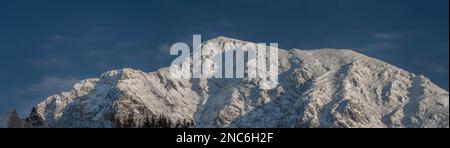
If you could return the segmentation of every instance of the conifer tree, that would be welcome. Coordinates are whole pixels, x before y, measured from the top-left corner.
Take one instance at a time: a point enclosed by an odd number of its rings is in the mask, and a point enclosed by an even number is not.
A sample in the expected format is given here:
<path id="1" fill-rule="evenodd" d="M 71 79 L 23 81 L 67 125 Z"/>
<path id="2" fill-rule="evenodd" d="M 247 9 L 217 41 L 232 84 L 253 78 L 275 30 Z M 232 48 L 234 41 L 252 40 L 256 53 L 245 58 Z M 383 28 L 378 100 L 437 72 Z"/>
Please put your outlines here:
<path id="1" fill-rule="evenodd" d="M 7 126 L 9 128 L 21 128 L 23 127 L 22 124 L 21 120 L 16 110 L 14 109 L 11 113 L 9 117 L 9 118 Z"/>
<path id="2" fill-rule="evenodd" d="M 151 123 L 150 121 L 151 125 L 150 123 L 150 128 L 157 128 L 158 126 L 157 120 L 157 116 L 156 115 L 152 115 L 151 118 Z"/>
<path id="3" fill-rule="evenodd" d="M 153 128 L 152 125 L 152 121 L 148 115 L 147 115 L 144 120 L 144 123 L 142 124 L 142 128 Z"/>
<path id="4" fill-rule="evenodd" d="M 27 122 L 31 122 L 27 124 L 31 124 L 31 127 L 42 127 L 44 125 L 44 121 L 42 117 L 41 117 L 37 111 L 38 110 L 34 107 L 33 107 L 31 112 L 28 118 L 27 117 Z"/>
<path id="5" fill-rule="evenodd" d="M 125 121 L 124 125 L 123 123 L 123 128 L 133 128 L 135 127 L 135 123 L 134 114 L 133 113 L 129 114 L 129 115 Z"/>

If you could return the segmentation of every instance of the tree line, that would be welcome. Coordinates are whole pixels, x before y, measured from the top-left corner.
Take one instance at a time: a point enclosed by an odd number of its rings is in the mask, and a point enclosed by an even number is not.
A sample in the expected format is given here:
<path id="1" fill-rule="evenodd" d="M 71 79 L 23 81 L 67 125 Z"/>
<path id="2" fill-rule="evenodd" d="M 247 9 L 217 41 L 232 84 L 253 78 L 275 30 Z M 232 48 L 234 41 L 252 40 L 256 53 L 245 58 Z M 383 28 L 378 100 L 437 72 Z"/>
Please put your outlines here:
<path id="1" fill-rule="evenodd" d="M 156 116 L 156 115 L 147 116 L 144 118 L 140 120 L 135 119 L 134 115 L 130 114 L 129 116 L 122 120 L 118 119 L 114 122 L 114 127 L 117 128 L 190 128 L 194 127 L 193 121 L 184 119 L 182 120 L 176 120 L 174 121 L 163 115 Z"/>
<path id="2" fill-rule="evenodd" d="M 10 114 L 8 119 L 7 126 L 9 128 L 30 128 L 43 127 L 44 125 L 44 121 L 42 117 L 37 113 L 37 110 L 34 106 L 31 112 L 27 118 L 23 119 L 20 118 L 16 110 L 14 109 Z"/>
<path id="3" fill-rule="evenodd" d="M 122 118 L 115 117 L 117 118 L 113 121 L 112 127 L 115 128 L 193 128 L 194 124 L 192 120 L 188 120 L 184 119 L 180 120 L 173 120 L 161 114 L 160 116 L 155 115 L 147 116 L 143 118 L 139 119 L 135 118 L 134 114 L 130 114 L 126 117 Z M 10 114 L 7 123 L 7 128 L 49 128 L 44 123 L 44 119 L 38 114 L 37 110 L 34 106 L 31 112 L 26 119 L 21 119 L 19 115 L 15 109 Z"/>

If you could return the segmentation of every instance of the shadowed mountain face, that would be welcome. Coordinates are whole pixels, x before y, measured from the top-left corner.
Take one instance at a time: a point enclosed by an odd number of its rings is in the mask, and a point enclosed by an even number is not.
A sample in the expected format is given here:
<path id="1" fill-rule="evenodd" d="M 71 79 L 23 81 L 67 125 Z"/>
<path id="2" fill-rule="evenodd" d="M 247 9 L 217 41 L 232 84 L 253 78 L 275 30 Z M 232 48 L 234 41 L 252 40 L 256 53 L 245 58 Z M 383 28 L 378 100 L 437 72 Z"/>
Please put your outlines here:
<path id="1" fill-rule="evenodd" d="M 129 69 L 115 70 L 104 73 L 98 78 L 84 80 L 76 84 L 73 90 L 49 97 L 37 106 L 37 112 L 45 121 L 45 127 L 113 127 L 115 121 L 122 120 L 132 113 L 137 121 L 148 115 L 164 115 L 173 120 L 193 120 L 196 127 L 294 127 L 298 128 L 315 127 L 449 127 L 449 99 L 448 92 L 438 87 L 425 77 L 413 74 L 386 63 L 349 50 L 324 49 L 310 50 L 303 50 L 293 49 L 288 51 L 279 49 L 279 85 L 275 88 L 267 90 L 259 89 L 259 79 L 174 79 L 169 72 L 169 68 L 163 68 L 155 72 L 147 73 L 137 70 Z M 206 43 L 219 43 L 219 47 L 201 49 L 206 53 L 210 53 L 204 59 L 212 58 L 230 50 L 230 47 L 241 47 L 253 43 L 222 37 L 207 41 Z"/>

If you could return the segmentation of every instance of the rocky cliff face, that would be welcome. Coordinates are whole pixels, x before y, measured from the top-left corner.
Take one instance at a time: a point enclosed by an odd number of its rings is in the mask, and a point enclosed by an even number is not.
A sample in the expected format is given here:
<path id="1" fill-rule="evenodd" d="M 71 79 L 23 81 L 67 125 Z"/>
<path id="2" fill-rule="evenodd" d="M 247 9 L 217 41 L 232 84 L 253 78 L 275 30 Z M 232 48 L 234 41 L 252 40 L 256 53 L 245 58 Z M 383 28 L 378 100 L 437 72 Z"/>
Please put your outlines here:
<path id="1" fill-rule="evenodd" d="M 279 83 L 276 88 L 265 90 L 259 88 L 259 79 L 176 79 L 171 76 L 168 68 L 163 68 L 155 72 L 146 73 L 138 70 L 129 69 L 115 70 L 104 73 L 98 78 L 84 80 L 76 84 L 73 90 L 49 97 L 37 106 L 38 113 L 45 119 L 46 126 L 53 127 L 112 127 L 115 120 L 124 118 L 132 113 L 137 119 L 150 115 L 164 115 L 173 120 L 180 120 L 184 119 L 193 120 L 196 127 L 294 127 L 298 128 L 313 127 L 449 127 L 449 96 L 448 92 L 438 87 L 425 77 L 416 75 L 379 60 L 348 50 L 327 49 L 307 50 L 292 49 L 287 51 L 279 49 Z M 203 47 L 203 51 L 210 54 L 201 58 L 212 58 L 234 47 L 240 47 L 253 43 L 222 37 L 205 42 L 209 43 L 218 43 L 218 47 Z"/>

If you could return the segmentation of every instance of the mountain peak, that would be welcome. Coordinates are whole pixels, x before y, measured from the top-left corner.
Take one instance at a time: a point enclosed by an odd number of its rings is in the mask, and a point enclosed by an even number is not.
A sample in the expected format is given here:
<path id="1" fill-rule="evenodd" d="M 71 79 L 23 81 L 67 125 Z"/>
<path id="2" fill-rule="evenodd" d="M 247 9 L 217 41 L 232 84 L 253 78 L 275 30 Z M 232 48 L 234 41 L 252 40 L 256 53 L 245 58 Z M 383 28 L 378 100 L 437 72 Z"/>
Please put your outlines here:
<path id="1" fill-rule="evenodd" d="M 100 78 L 106 80 L 110 80 L 114 81 L 127 79 L 141 75 L 144 75 L 145 73 L 143 71 L 137 70 L 130 68 L 125 68 L 121 69 L 108 71 L 102 74 L 101 74 Z"/>
<path id="2" fill-rule="evenodd" d="M 220 44 L 229 43 L 248 43 L 250 42 L 240 40 L 238 39 L 231 38 L 223 36 L 219 36 L 217 37 L 206 41 L 205 43 L 216 43 Z"/>
<path id="3" fill-rule="evenodd" d="M 214 39 L 219 40 L 226 40 L 235 41 L 239 39 L 236 39 L 223 36 L 219 36 L 210 40 L 216 40 Z"/>

